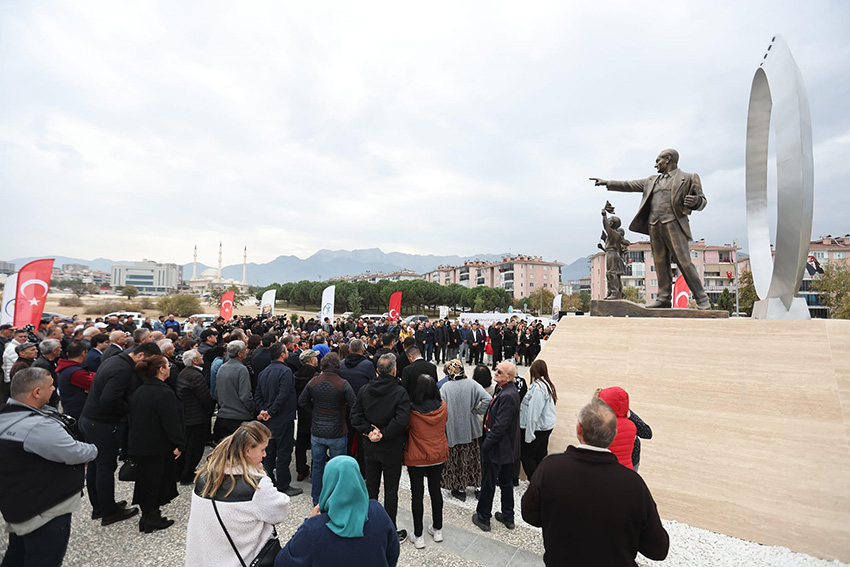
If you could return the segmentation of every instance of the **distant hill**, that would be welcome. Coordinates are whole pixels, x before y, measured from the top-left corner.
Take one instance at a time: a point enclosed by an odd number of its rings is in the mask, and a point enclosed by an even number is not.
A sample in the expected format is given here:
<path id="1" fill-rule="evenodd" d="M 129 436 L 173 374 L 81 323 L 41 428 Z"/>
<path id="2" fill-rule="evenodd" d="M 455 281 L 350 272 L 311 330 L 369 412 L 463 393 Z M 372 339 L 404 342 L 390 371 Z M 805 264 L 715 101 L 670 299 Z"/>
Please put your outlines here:
<path id="1" fill-rule="evenodd" d="M 421 255 L 394 252 L 386 253 L 378 248 L 347 251 L 323 249 L 303 260 L 295 256 L 280 256 L 269 262 L 261 264 L 249 263 L 247 267 L 248 283 L 263 286 L 274 282 L 283 283 L 304 280 L 319 281 L 334 277 L 382 272 L 392 272 L 406 269 L 423 274 L 441 265 L 459 265 L 469 259 L 479 259 L 485 261 L 497 261 L 507 254 L 479 254 L 467 257 L 453 255 L 449 256 Z M 110 272 L 112 264 L 131 262 L 99 258 L 92 260 L 60 256 L 55 256 L 55 266 L 70 263 L 87 265 L 92 269 Z M 576 279 L 589 275 L 588 258 L 581 258 L 562 268 L 562 280 Z M 222 274 L 225 278 L 242 279 L 242 263 L 222 267 Z M 41 258 L 31 257 L 11 260 L 19 270 L 25 263 Z M 192 263 L 183 264 L 183 279 L 190 279 L 192 275 Z M 213 266 L 197 263 L 198 274 Z"/>

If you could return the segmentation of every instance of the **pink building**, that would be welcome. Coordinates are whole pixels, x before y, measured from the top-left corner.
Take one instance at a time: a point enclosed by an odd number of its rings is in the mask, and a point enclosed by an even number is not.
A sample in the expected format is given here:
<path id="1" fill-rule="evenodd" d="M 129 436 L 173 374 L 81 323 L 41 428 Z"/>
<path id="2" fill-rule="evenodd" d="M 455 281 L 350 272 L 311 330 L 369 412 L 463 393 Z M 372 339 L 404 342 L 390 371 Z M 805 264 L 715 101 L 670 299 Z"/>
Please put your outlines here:
<path id="1" fill-rule="evenodd" d="M 736 247 L 729 245 L 706 245 L 704 240 L 690 243 L 691 259 L 697 269 L 706 291 L 712 302 L 716 303 L 723 290 L 727 288 L 734 294 L 735 290 L 735 263 L 737 259 Z M 622 279 L 624 287 L 629 286 L 638 287 L 648 302 L 656 299 L 658 291 L 658 282 L 649 241 L 641 241 L 630 245 L 626 257 L 626 273 Z M 603 299 L 607 294 L 606 265 L 605 252 L 600 252 L 591 257 L 591 299 Z M 673 264 L 674 281 L 679 274 L 677 267 Z"/>
<path id="2" fill-rule="evenodd" d="M 469 260 L 460 266 L 441 266 L 424 275 L 427 281 L 436 282 L 442 285 L 459 284 L 466 287 L 487 286 L 493 288 L 502 288 L 512 293 L 514 299 L 526 297 L 541 287 L 556 294 L 560 288 L 560 271 L 561 263 L 544 261 L 541 257 L 517 255 L 503 257 L 499 262 L 486 262 L 479 260 Z"/>

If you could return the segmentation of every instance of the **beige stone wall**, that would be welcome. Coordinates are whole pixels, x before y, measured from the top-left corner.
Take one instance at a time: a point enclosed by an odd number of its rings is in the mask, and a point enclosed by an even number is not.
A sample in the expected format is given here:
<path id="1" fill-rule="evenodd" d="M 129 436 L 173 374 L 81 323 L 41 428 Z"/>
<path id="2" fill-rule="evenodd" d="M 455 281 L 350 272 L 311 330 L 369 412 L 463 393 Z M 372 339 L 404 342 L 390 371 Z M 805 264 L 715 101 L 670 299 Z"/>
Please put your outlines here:
<path id="1" fill-rule="evenodd" d="M 745 319 L 691 320 L 572 317 L 564 320 L 541 353 L 559 390 L 558 425 L 550 440 L 550 453 L 575 443 L 575 415 L 597 387 L 620 386 L 629 391 L 632 408 L 653 428 L 654 438 L 643 442 L 640 472 L 653 492 L 662 517 L 764 544 L 779 545 L 824 558 L 850 560 L 850 321 L 764 321 Z"/>

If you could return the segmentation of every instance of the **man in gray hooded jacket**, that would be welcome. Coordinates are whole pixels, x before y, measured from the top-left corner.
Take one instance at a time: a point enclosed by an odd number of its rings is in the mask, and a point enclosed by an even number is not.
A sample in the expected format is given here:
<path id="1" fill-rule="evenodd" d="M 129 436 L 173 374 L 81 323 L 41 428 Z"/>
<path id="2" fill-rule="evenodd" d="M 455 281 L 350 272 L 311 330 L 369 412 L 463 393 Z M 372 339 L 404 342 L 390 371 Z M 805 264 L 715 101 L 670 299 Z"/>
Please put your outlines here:
<path id="1" fill-rule="evenodd" d="M 0 476 L 13 490 L 0 490 L 0 510 L 8 524 L 9 542 L 3 564 L 16 565 L 58 565 L 62 563 L 69 539 L 72 512 L 79 510 L 84 482 L 84 464 L 96 458 L 97 448 L 93 445 L 77 441 L 63 416 L 47 403 L 55 390 L 51 374 L 42 368 L 27 368 L 16 373 L 11 383 L 11 399 L 0 410 Z"/>

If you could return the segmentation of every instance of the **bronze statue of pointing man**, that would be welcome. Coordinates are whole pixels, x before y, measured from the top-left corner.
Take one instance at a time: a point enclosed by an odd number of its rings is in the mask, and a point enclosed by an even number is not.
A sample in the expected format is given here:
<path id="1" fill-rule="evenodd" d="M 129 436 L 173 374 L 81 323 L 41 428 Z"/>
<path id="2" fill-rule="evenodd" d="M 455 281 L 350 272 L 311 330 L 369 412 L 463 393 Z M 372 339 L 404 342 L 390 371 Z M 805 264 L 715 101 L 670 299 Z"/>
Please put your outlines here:
<path id="1" fill-rule="evenodd" d="M 684 172 L 678 168 L 679 153 L 673 149 L 667 149 L 660 152 L 655 163 L 658 174 L 644 179 L 632 181 L 613 181 L 597 178 L 590 178 L 598 186 L 606 186 L 609 191 L 632 192 L 642 192 L 643 196 L 638 212 L 629 227 L 631 231 L 649 236 L 657 274 L 659 289 L 656 301 L 646 306 L 650 308 L 670 308 L 672 304 L 672 290 L 673 284 L 671 263 L 675 262 L 690 288 L 700 310 L 710 310 L 710 302 L 696 268 L 691 261 L 689 242 L 692 238 L 688 217 L 692 211 L 705 209 L 706 203 L 698 174 Z"/>

